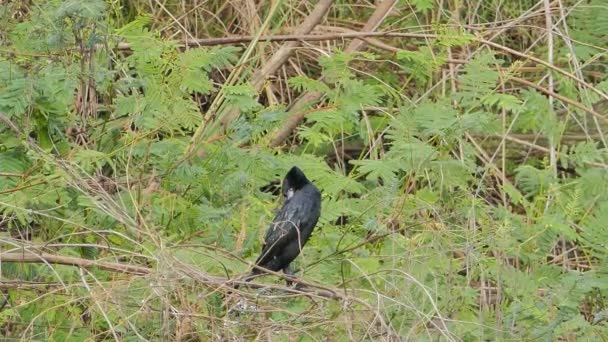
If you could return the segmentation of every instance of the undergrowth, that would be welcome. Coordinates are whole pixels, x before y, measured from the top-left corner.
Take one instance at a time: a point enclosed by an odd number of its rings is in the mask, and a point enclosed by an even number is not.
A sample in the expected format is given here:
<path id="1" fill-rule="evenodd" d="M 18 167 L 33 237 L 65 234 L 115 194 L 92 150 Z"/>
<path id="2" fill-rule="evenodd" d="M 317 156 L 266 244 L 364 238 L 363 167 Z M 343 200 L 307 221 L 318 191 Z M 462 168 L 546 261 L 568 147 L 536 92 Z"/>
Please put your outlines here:
<path id="1" fill-rule="evenodd" d="M 602 340 L 608 337 L 608 235 L 607 152 L 606 148 L 608 9 L 603 1 L 444 1 L 415 0 L 396 3 L 377 30 L 394 34 L 367 38 L 367 48 L 353 53 L 341 37 L 320 41 L 302 39 L 289 60 L 259 87 L 250 81 L 283 43 L 256 39 L 256 35 L 291 34 L 315 4 L 294 2 L 185 2 L 39 0 L 6 2 L 0 6 L 0 203 L 1 329 L 6 340 L 346 340 Z M 279 277 L 267 276 L 251 288 L 232 289 L 228 282 L 247 271 L 260 249 L 261 239 L 279 204 L 278 182 L 292 165 L 300 166 L 323 193 L 322 215 L 315 233 L 296 262 L 305 291 L 286 288 Z M 375 9 L 370 2 L 335 2 L 314 34 L 359 31 Z M 196 38 L 251 36 L 251 42 L 228 44 L 210 41 L 197 47 Z M 293 116 L 303 114 L 306 120 L 284 139 L 277 138 Z M 295 110 L 293 106 L 305 93 L 319 95 Z"/>

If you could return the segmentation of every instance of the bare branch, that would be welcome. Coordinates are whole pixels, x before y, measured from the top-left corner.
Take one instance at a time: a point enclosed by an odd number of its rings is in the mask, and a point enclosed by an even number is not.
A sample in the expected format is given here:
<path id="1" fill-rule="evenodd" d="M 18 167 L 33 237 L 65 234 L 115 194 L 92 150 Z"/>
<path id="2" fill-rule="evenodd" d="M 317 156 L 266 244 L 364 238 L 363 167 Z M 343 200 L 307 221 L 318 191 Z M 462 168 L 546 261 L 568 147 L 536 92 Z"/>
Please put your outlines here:
<path id="1" fill-rule="evenodd" d="M 296 47 L 300 44 L 299 40 L 290 40 L 281 46 L 281 48 L 273 54 L 271 58 L 253 74 L 250 81 L 254 88 L 259 92 L 264 84 L 264 82 L 269 76 L 273 74 L 285 63 Z M 312 31 L 325 15 L 333 1 L 331 0 L 323 0 L 318 2 L 313 10 L 298 27 L 295 32 L 295 36 L 303 35 Z M 231 108 L 230 110 L 222 119 L 224 126 L 226 126 L 239 115 L 239 108 Z"/>
<path id="2" fill-rule="evenodd" d="M 342 32 L 318 34 L 298 34 L 276 35 L 261 35 L 257 41 L 262 42 L 307 42 L 352 39 L 362 39 L 368 37 L 384 37 L 407 38 L 435 38 L 436 34 L 414 33 L 386 32 Z M 193 40 L 187 40 L 182 43 L 183 46 L 206 46 L 227 45 L 248 43 L 254 40 L 256 36 L 230 36 L 228 37 L 204 38 Z M 130 50 L 132 46 L 128 43 L 122 42 L 116 47 L 120 50 Z"/>
<path id="3" fill-rule="evenodd" d="M 307 112 L 303 109 L 311 103 L 315 103 L 319 101 L 323 95 L 321 92 L 307 92 L 300 97 L 291 107 L 289 117 L 283 126 L 274 134 L 270 143 L 270 147 L 276 147 L 282 144 L 289 135 L 303 119 Z M 354 37 L 384 36 L 382 32 L 369 32 L 375 30 L 396 4 L 396 0 L 385 0 L 377 6 L 375 11 L 370 17 L 360 32 L 347 33 L 343 33 L 344 37 L 350 34 Z M 364 47 L 364 41 L 360 40 L 355 40 L 350 43 L 345 50 L 347 52 L 354 52 L 358 51 Z M 424 37 L 424 33 L 417 36 Z M 384 31 L 384 35 L 388 34 Z"/>
<path id="4" fill-rule="evenodd" d="M 84 259 L 75 257 L 63 256 L 46 253 L 41 253 L 25 252 L 21 253 L 9 252 L 0 253 L 0 262 L 36 263 L 43 263 L 65 265 L 81 267 L 86 269 L 97 268 L 115 272 L 140 275 L 146 275 L 151 273 L 151 269 L 146 267 L 126 264 L 106 262 L 95 260 Z"/>

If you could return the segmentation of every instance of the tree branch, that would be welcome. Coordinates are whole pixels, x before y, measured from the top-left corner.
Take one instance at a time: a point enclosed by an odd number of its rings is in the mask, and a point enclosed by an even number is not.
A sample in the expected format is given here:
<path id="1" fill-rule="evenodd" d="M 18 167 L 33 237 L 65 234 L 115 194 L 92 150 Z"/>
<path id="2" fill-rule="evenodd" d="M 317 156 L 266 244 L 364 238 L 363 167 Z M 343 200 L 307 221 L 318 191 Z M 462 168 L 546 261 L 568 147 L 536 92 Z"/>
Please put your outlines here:
<path id="1" fill-rule="evenodd" d="M 21 253 L 9 252 L 0 253 L 0 262 L 35 263 L 43 263 L 64 265 L 80 267 L 88 269 L 97 268 L 115 272 L 140 275 L 145 275 L 150 274 L 152 270 L 146 267 L 127 264 L 106 262 L 96 260 L 84 259 L 75 257 L 63 256 L 46 253 L 35 253 L 28 251 L 26 251 Z"/>
<path id="2" fill-rule="evenodd" d="M 261 288 L 275 288 L 292 294 L 311 295 L 324 298 L 344 301 L 345 297 L 332 289 L 309 283 L 304 280 L 292 277 L 288 277 L 280 273 L 269 271 L 267 273 L 290 280 L 295 283 L 303 286 L 299 288 L 284 287 L 279 285 L 265 284 L 250 282 L 246 282 L 236 279 L 228 279 L 210 275 L 192 268 L 192 267 L 177 260 L 172 260 L 175 262 L 174 269 L 178 269 L 190 278 L 208 286 L 232 288 L 236 284 L 256 289 Z M 53 264 L 80 267 L 87 269 L 98 268 L 109 271 L 128 274 L 143 276 L 151 274 L 153 270 L 147 267 L 121 263 L 106 262 L 75 257 L 64 256 L 47 253 L 35 253 L 31 251 L 24 251 L 22 252 L 6 252 L 0 253 L 0 263 L 5 262 L 30 263 Z"/>
<path id="3" fill-rule="evenodd" d="M 268 77 L 276 72 L 287 60 L 294 50 L 300 43 L 298 39 L 284 41 L 286 42 L 273 54 L 271 58 L 252 75 L 250 82 L 257 92 L 261 91 L 265 81 Z M 316 25 L 320 22 L 327 12 L 333 0 L 322 0 L 317 3 L 312 11 L 298 27 L 295 31 L 295 36 L 299 36 L 307 34 L 313 30 Z M 239 108 L 231 108 L 222 118 L 222 123 L 225 127 L 239 115 Z"/>
<path id="4" fill-rule="evenodd" d="M 304 110 L 309 104 L 318 102 L 324 95 L 320 92 L 307 92 L 300 97 L 290 108 L 289 113 L 289 117 L 285 123 L 273 136 L 270 143 L 270 147 L 276 147 L 282 144 L 303 119 L 308 111 Z M 355 37 L 386 36 L 387 32 L 370 32 L 376 29 L 396 4 L 396 0 L 385 0 L 379 4 L 362 29 L 361 32 L 343 33 L 344 37 L 351 35 Z M 353 40 L 344 51 L 349 53 L 358 51 L 364 47 L 364 40 Z M 420 34 L 416 37 L 424 37 L 428 35 Z"/>
<path id="5" fill-rule="evenodd" d="M 363 39 L 369 37 L 382 37 L 405 38 L 436 38 L 437 34 L 413 33 L 389 32 L 354 32 L 342 32 L 318 34 L 296 34 L 274 35 L 264 35 L 259 37 L 258 42 L 308 42 L 349 39 Z M 204 38 L 193 40 L 187 40 L 182 43 L 182 46 L 194 47 L 203 46 L 227 45 L 248 43 L 254 40 L 256 36 L 232 36 L 228 37 Z M 120 50 L 131 50 L 131 44 L 124 42 L 120 42 L 117 47 Z"/>

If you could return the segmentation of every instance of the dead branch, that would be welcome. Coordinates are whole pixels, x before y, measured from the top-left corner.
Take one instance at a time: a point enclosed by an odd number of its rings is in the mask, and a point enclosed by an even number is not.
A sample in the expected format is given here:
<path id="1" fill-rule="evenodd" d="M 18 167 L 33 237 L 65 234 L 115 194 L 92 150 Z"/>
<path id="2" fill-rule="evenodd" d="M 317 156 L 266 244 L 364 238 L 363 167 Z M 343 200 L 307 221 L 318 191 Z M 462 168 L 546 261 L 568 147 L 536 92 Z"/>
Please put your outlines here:
<path id="1" fill-rule="evenodd" d="M 318 102 L 323 95 L 321 92 L 307 92 L 300 97 L 290 108 L 289 112 L 289 117 L 283 126 L 273 135 L 270 145 L 272 147 L 276 147 L 282 144 L 289 135 L 303 119 L 307 112 L 305 109 L 309 104 Z M 370 17 L 360 32 L 342 33 L 345 37 L 350 34 L 354 37 L 382 36 L 382 32 L 370 32 L 376 29 L 396 4 L 396 0 L 385 0 L 377 6 L 375 11 Z M 364 47 L 364 41 L 358 39 L 351 42 L 344 51 L 350 53 L 358 51 Z M 422 34 L 417 37 L 422 37 L 426 35 Z"/>
<path id="2" fill-rule="evenodd" d="M 47 253 L 35 253 L 27 251 L 22 253 L 8 252 L 0 253 L 0 262 L 35 263 L 56 264 L 80 267 L 88 269 L 97 268 L 115 272 L 139 275 L 146 275 L 151 273 L 151 269 L 146 267 L 127 264 L 107 262 L 73 257 L 56 255 Z"/>
<path id="3" fill-rule="evenodd" d="M 296 47 L 300 44 L 299 40 L 290 40 L 283 44 L 277 52 L 273 54 L 269 61 L 259 68 L 253 75 L 250 81 L 258 93 L 261 90 L 267 77 L 273 74 L 285 63 Z M 301 36 L 307 34 L 312 31 L 315 26 L 320 22 L 327 12 L 333 0 L 323 0 L 318 2 L 312 11 L 295 31 L 295 36 Z M 224 126 L 226 126 L 239 115 L 239 108 L 231 108 L 230 110 L 222 119 Z"/>
<path id="4" fill-rule="evenodd" d="M 324 41 L 350 39 L 362 39 L 370 37 L 416 38 L 436 38 L 437 34 L 413 33 L 387 32 L 359 32 L 353 31 L 351 32 L 342 32 L 318 34 L 296 34 L 274 35 L 262 35 L 256 40 L 259 42 L 305 42 Z M 193 40 L 186 40 L 182 42 L 182 46 L 194 47 L 205 46 L 228 45 L 249 43 L 257 38 L 254 36 L 244 36 L 214 37 L 216 38 L 204 38 Z M 131 44 L 124 42 L 120 42 L 117 46 L 117 50 L 131 50 Z"/>
<path id="5" fill-rule="evenodd" d="M 228 279 L 223 277 L 213 276 L 197 270 L 177 260 L 173 260 L 175 263 L 175 268 L 188 277 L 208 286 L 216 288 L 224 288 L 229 289 L 237 285 L 245 286 L 251 288 L 257 289 L 262 288 L 275 288 L 293 294 L 306 295 L 337 300 L 346 300 L 345 296 L 332 289 L 313 284 L 301 279 L 287 276 L 281 273 L 266 271 L 270 274 L 290 280 L 300 286 L 297 288 L 293 288 L 276 285 L 247 282 L 236 279 Z M 153 269 L 147 267 L 121 263 L 107 262 L 74 257 L 57 255 L 48 253 L 37 253 L 30 251 L 22 252 L 8 252 L 0 253 L 0 262 L 32 263 L 53 264 L 80 267 L 87 269 L 99 268 L 105 270 L 115 272 L 142 276 L 149 275 L 153 272 Z"/>

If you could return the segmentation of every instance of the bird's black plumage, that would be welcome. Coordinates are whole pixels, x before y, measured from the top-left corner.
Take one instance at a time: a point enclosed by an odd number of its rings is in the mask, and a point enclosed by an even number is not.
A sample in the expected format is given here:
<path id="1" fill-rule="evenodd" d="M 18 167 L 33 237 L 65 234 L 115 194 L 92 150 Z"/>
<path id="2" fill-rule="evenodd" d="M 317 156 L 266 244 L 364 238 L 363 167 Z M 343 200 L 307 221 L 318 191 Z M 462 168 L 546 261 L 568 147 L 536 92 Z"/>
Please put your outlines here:
<path id="1" fill-rule="evenodd" d="M 274 271 L 283 271 L 289 274 L 289 264 L 297 257 L 308 240 L 320 216 L 321 204 L 321 194 L 315 185 L 310 182 L 299 168 L 294 166 L 283 179 L 282 192 L 285 202 L 270 225 L 266 233 L 262 250 L 255 264 L 260 267 Z M 263 271 L 255 267 L 249 276 L 254 276 L 263 272 Z"/>

